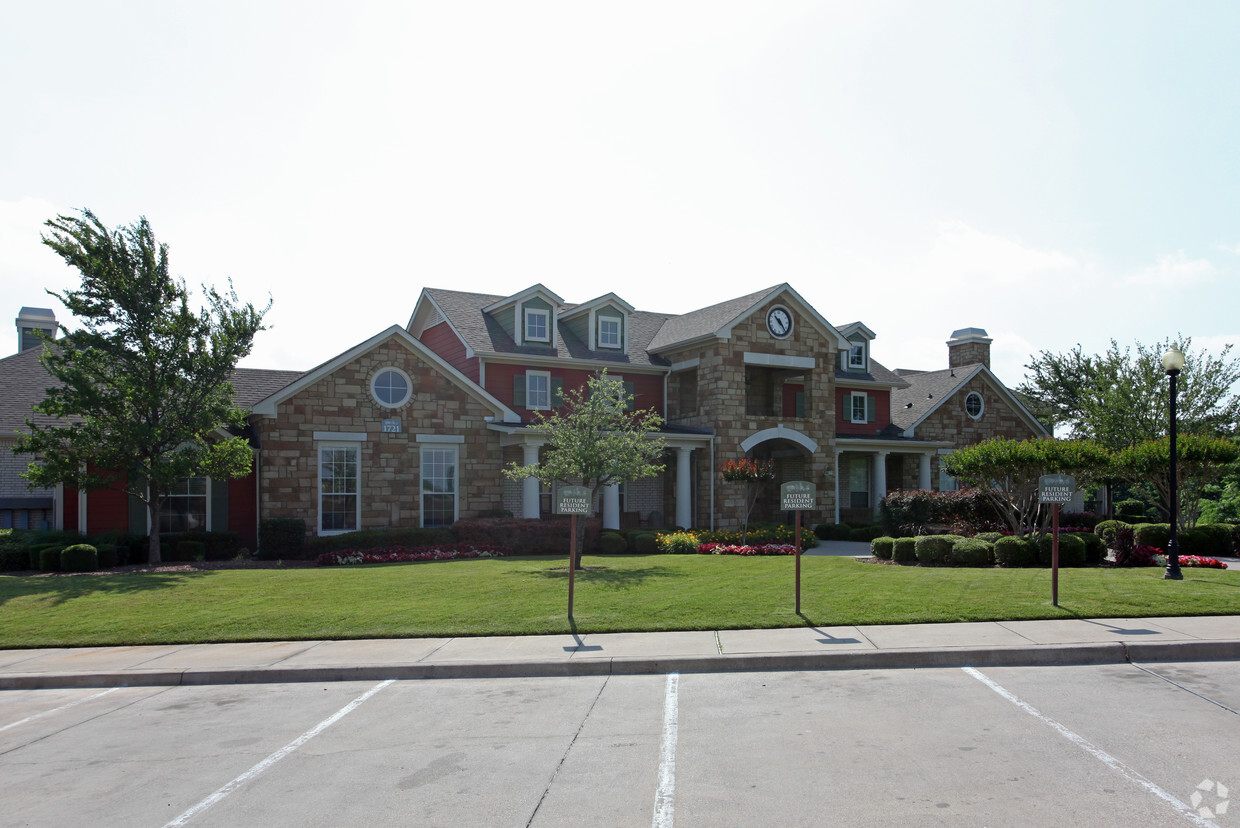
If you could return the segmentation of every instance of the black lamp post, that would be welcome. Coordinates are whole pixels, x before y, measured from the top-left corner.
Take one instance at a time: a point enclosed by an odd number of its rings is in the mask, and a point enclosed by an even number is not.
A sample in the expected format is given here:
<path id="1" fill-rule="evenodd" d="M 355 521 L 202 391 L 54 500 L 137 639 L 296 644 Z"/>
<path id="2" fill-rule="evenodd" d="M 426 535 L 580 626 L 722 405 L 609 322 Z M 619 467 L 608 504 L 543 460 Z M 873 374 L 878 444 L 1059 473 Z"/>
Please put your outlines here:
<path id="1" fill-rule="evenodd" d="M 1170 462 L 1169 477 L 1170 488 L 1169 507 L 1170 531 L 1168 546 L 1168 561 L 1163 579 L 1179 580 L 1183 579 L 1179 561 L 1179 553 L 1177 532 L 1178 510 L 1176 424 L 1176 379 L 1185 363 L 1185 354 L 1173 343 L 1162 357 L 1162 367 L 1170 379 L 1169 458 Z"/>

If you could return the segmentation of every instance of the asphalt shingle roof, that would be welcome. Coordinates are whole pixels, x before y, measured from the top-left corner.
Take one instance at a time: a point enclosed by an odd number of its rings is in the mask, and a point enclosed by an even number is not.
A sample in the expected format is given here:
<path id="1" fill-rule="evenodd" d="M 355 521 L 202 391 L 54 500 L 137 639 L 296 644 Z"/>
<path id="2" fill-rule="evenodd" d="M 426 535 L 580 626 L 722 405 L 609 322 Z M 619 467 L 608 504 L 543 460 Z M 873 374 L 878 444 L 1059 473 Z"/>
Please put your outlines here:
<path id="1" fill-rule="evenodd" d="M 902 429 L 908 429 L 946 397 L 956 392 L 974 372 L 979 363 L 934 371 L 899 371 L 900 377 L 909 384 L 907 388 L 893 389 L 891 397 L 891 421 Z"/>
<path id="2" fill-rule="evenodd" d="M 779 285 L 678 316 L 668 316 L 665 322 L 649 344 L 649 349 L 656 352 L 669 348 L 680 343 L 713 333 L 723 327 L 783 286 Z"/>

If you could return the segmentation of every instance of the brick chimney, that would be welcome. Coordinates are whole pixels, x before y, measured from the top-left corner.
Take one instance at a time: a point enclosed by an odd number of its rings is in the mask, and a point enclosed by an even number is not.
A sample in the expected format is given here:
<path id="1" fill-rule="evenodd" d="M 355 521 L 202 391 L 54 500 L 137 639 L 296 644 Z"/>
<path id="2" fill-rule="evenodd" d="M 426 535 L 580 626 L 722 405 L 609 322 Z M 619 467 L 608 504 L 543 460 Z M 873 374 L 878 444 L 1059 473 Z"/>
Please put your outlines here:
<path id="1" fill-rule="evenodd" d="M 18 336 L 19 352 L 38 346 L 40 342 L 38 336 L 39 332 L 50 338 L 55 339 L 58 329 L 54 313 L 51 309 L 28 307 L 22 307 L 16 320 Z"/>
<path id="2" fill-rule="evenodd" d="M 949 367 L 953 368 L 980 363 L 990 369 L 990 347 L 992 340 L 987 336 L 987 332 L 983 328 L 971 327 L 954 331 L 947 343 L 949 352 Z"/>

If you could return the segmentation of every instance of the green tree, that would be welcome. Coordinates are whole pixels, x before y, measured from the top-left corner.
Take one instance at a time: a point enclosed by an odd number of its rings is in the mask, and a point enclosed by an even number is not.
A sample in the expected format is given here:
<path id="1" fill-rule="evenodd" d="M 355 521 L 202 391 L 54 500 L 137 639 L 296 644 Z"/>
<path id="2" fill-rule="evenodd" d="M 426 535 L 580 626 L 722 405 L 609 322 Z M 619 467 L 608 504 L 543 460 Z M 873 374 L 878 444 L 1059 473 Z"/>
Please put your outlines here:
<path id="1" fill-rule="evenodd" d="M 233 406 L 229 377 L 239 360 L 248 354 L 267 310 L 239 304 L 233 289 L 225 295 L 203 287 L 207 306 L 193 313 L 184 281 L 171 277 L 167 245 L 157 242 L 146 218 L 112 232 L 88 209 L 80 217 L 62 215 L 47 222 L 43 242 L 82 274 L 81 289 L 54 295 L 83 326 L 73 332 L 62 326 L 62 339 L 44 345 L 42 364 L 56 383 L 34 410 L 58 421 L 49 427 L 27 420 L 30 433 L 19 437 L 15 451 L 37 457 L 24 475 L 32 486 L 70 485 L 86 491 L 107 487 L 124 491 L 146 504 L 151 529 L 148 560 L 160 562 L 160 509 L 169 490 L 182 478 L 206 476 L 221 479 L 248 474 L 253 456 L 246 439 L 234 434 L 244 426 L 243 412 Z"/>
<path id="2" fill-rule="evenodd" d="M 1018 441 L 1002 439 L 991 439 L 957 450 L 943 459 L 948 473 L 967 486 L 978 488 L 1006 521 L 1014 533 L 1021 536 L 1032 534 L 1036 539 L 1044 533 L 1051 516 L 1051 506 L 1043 507 L 1039 499 L 1039 477 L 1048 474 L 1068 474 L 1074 476 L 1078 490 L 1111 473 L 1112 454 L 1096 442 L 1085 440 L 1066 441 L 1050 439 Z"/>
<path id="3" fill-rule="evenodd" d="M 1080 344 L 1067 353 L 1040 352 L 1026 368 L 1029 372 L 1018 390 L 1048 425 L 1065 427 L 1070 438 L 1095 440 L 1113 452 L 1167 435 L 1169 420 L 1169 384 L 1161 365 L 1161 357 L 1171 344 L 1168 340 L 1148 347 L 1136 342 L 1135 348 L 1122 348 L 1113 339 L 1105 354 L 1085 355 Z M 1240 395 L 1233 390 L 1240 379 L 1240 358 L 1230 356 L 1231 344 L 1224 347 L 1218 356 L 1212 356 L 1203 349 L 1192 354 L 1190 337 L 1181 339 L 1187 361 L 1177 380 L 1177 422 L 1179 432 L 1222 436 L 1235 435 L 1240 414 Z"/>
<path id="4" fill-rule="evenodd" d="M 573 389 L 563 394 L 564 405 L 548 417 L 539 412 L 538 421 L 525 430 L 546 438 L 542 462 L 529 465 L 511 464 L 502 471 L 509 479 L 518 480 L 533 477 L 548 485 L 557 482 L 583 486 L 589 489 L 592 508 L 596 511 L 601 487 L 656 476 L 665 467 L 660 459 L 664 449 L 663 438 L 654 435 L 664 422 L 653 410 L 631 412 L 633 397 L 625 392 L 623 381 L 609 377 L 605 371 L 588 379 L 586 387 Z M 577 535 L 574 539 L 575 566 L 580 569 L 584 534 L 584 521 L 578 521 Z"/>
<path id="5" fill-rule="evenodd" d="M 1232 440 L 1198 435 L 1177 435 L 1177 526 L 1182 529 L 1195 526 L 1201 512 L 1201 501 L 1207 486 L 1216 483 L 1228 471 L 1228 466 L 1240 458 L 1240 448 Z M 1127 477 L 1135 482 L 1152 484 L 1164 513 L 1169 515 L 1171 501 L 1170 478 L 1170 439 L 1164 438 L 1133 446 L 1119 453 L 1116 459 L 1117 468 Z"/>

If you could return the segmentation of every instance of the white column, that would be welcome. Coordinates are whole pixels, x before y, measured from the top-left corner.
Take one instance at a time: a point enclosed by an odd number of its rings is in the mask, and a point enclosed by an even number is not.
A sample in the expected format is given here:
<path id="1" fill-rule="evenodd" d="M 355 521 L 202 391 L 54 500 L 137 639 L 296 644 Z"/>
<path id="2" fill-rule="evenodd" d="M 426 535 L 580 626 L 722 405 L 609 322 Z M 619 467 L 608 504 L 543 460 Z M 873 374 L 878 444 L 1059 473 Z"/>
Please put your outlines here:
<path id="1" fill-rule="evenodd" d="M 841 475 L 840 461 L 842 450 L 837 448 L 834 453 L 834 475 L 835 495 L 834 522 L 839 524 L 841 515 L 841 485 L 840 481 Z"/>
<path id="2" fill-rule="evenodd" d="M 522 517 L 536 519 L 540 516 L 539 511 L 539 482 L 537 478 L 527 476 L 522 483 Z M 528 466 L 538 463 L 539 444 L 526 443 L 522 445 L 523 451 L 523 465 Z"/>
<path id="3" fill-rule="evenodd" d="M 691 500 L 691 484 L 690 457 L 691 449 L 682 447 L 676 448 L 677 456 L 677 468 L 675 506 L 675 517 L 676 525 L 686 529 L 690 528 L 692 519 Z"/>
<path id="4" fill-rule="evenodd" d="M 919 489 L 927 491 L 932 490 L 931 471 L 931 453 L 922 453 L 919 459 Z"/>
<path id="5" fill-rule="evenodd" d="M 873 481 L 874 497 L 872 503 L 872 507 L 877 515 L 879 503 L 885 496 L 887 487 L 886 476 L 886 459 L 889 453 L 888 451 L 877 451 L 873 460 L 874 475 L 873 473 Z"/>
<path id="6" fill-rule="evenodd" d="M 611 484 L 603 488 L 602 495 L 603 529 L 619 530 L 620 526 L 620 507 L 619 484 Z"/>

